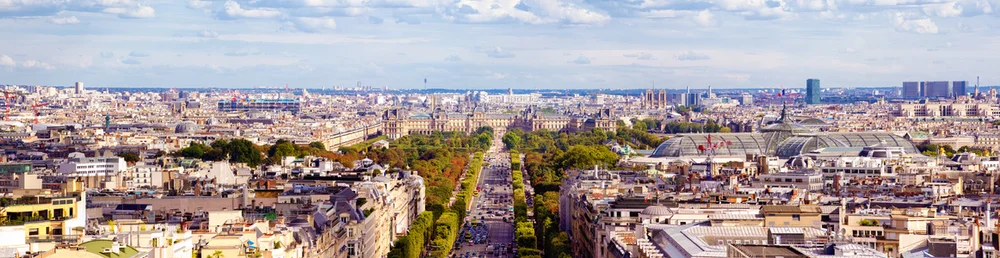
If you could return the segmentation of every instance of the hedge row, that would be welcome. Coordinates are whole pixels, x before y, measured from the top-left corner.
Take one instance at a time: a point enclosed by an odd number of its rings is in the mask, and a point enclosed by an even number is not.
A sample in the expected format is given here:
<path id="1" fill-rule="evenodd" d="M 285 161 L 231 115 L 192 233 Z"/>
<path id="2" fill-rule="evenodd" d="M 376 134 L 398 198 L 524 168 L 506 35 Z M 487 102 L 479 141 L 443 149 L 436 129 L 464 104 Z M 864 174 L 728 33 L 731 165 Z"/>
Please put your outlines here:
<path id="1" fill-rule="evenodd" d="M 443 258 L 447 257 L 454 246 L 457 236 L 460 224 L 460 220 L 458 216 L 455 212 L 445 212 L 440 216 L 435 224 L 435 232 L 434 237 L 431 243 L 433 250 L 430 257 Z"/>
<path id="2" fill-rule="evenodd" d="M 479 175 L 483 166 L 484 154 L 481 152 L 476 152 L 473 159 L 470 163 L 468 172 L 461 183 L 461 191 L 457 194 L 455 203 L 452 207 L 452 211 L 458 214 L 460 219 L 466 217 L 466 210 L 469 208 L 470 202 L 475 195 L 475 191 L 478 181 Z"/>
<path id="3" fill-rule="evenodd" d="M 419 258 L 424 248 L 425 243 L 432 234 L 433 218 L 433 213 L 429 211 L 425 211 L 418 216 L 418 217 L 411 225 L 407 235 L 397 239 L 394 246 L 390 250 L 388 257 L 393 258 Z"/>
<path id="4" fill-rule="evenodd" d="M 513 186 L 514 190 L 513 192 L 514 212 L 516 225 L 515 232 L 515 238 L 518 249 L 518 257 L 540 257 L 540 253 L 536 245 L 537 241 L 533 224 L 527 220 L 527 208 L 524 187 L 524 183 L 523 173 L 520 169 L 520 160 L 519 153 L 512 151 L 511 156 Z"/>

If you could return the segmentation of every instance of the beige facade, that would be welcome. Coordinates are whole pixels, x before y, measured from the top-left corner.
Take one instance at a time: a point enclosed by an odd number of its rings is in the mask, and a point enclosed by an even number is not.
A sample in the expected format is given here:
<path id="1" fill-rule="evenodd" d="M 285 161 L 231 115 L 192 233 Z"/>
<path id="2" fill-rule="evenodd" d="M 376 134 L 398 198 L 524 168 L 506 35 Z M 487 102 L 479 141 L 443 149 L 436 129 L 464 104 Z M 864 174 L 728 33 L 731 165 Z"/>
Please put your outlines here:
<path id="1" fill-rule="evenodd" d="M 1000 104 L 975 104 L 953 103 L 930 103 L 926 104 L 900 104 L 896 111 L 896 115 L 902 117 L 988 117 L 1000 115 Z"/>
<path id="2" fill-rule="evenodd" d="M 760 213 L 764 216 L 764 224 L 768 227 L 813 227 L 818 228 L 822 226 L 821 212 L 819 207 L 806 205 L 798 206 L 771 205 L 761 207 Z"/>
<path id="3" fill-rule="evenodd" d="M 438 111 L 430 114 L 421 114 L 411 115 L 403 109 L 395 109 L 384 111 L 382 118 L 383 134 L 394 139 L 410 134 L 430 134 L 434 132 L 461 132 L 470 133 L 481 127 L 491 127 L 500 133 L 510 129 L 519 128 L 526 131 L 533 131 L 542 130 L 572 132 L 599 128 L 612 133 L 616 126 L 616 119 L 610 109 L 603 109 L 595 115 L 590 117 L 569 115 L 553 115 L 541 114 L 530 108 L 518 114 L 495 114 L 482 112 L 462 113 L 451 113 Z"/>

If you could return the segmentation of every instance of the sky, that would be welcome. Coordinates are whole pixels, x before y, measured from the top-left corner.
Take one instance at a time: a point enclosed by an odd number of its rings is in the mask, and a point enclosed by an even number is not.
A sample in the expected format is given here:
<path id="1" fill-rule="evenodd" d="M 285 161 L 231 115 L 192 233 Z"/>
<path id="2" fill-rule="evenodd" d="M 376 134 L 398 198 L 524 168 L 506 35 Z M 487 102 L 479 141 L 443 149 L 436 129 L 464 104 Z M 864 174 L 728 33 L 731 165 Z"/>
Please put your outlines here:
<path id="1" fill-rule="evenodd" d="M 996 65 L 1000 62 L 1000 14 L 1000 0 L 221 0 L 217 1 L 181 0 L 0 0 L 0 84 L 37 85 L 70 85 L 79 80 L 89 87 L 238 87 L 273 86 L 303 88 L 364 85 L 397 89 L 426 87 L 431 88 L 471 89 L 692 88 L 804 87 L 807 78 L 820 78 L 823 87 L 895 86 L 904 81 L 939 80 L 968 80 L 972 86 L 979 75 L 983 85 L 997 85 Z"/>

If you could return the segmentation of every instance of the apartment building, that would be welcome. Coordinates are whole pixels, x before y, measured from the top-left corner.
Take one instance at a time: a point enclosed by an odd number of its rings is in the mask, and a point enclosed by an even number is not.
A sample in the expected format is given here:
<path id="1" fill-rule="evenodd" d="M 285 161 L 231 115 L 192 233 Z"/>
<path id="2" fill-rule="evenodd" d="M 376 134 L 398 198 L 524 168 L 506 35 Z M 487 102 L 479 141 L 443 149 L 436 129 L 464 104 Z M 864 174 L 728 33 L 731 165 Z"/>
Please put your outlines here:
<path id="1" fill-rule="evenodd" d="M 79 236 L 86 225 L 87 218 L 86 213 L 87 193 L 79 192 L 72 195 L 64 196 L 36 197 L 23 197 L 15 199 L 11 199 L 5 208 L 0 210 L 0 246 L 15 248 L 21 253 L 28 251 L 46 251 L 37 249 L 46 247 L 31 246 L 31 244 L 40 242 L 49 244 L 66 240 L 75 240 L 74 236 Z"/>

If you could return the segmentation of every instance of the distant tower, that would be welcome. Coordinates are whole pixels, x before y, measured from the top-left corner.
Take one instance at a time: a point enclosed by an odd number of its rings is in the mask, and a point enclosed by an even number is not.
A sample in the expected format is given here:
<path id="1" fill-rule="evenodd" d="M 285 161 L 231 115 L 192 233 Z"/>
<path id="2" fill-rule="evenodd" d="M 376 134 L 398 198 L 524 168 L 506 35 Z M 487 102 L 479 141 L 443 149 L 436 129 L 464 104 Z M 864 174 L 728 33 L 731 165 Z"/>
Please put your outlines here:
<path id="1" fill-rule="evenodd" d="M 79 95 L 83 94 L 84 89 L 84 85 L 83 82 L 76 82 L 75 85 L 75 94 Z"/>
<path id="2" fill-rule="evenodd" d="M 105 114 L 105 130 L 109 130 L 110 129 L 110 125 L 111 121 L 110 115 Z"/>
<path id="3" fill-rule="evenodd" d="M 712 87 L 710 84 L 708 87 L 708 93 L 707 95 L 709 96 L 706 96 L 710 98 L 714 97 L 711 95 L 713 94 L 712 91 Z"/>
<path id="4" fill-rule="evenodd" d="M 821 100 L 821 94 L 820 79 L 807 79 L 807 85 L 806 104 L 820 104 Z"/>
<path id="5" fill-rule="evenodd" d="M 512 88 L 508 88 L 508 95 L 513 95 L 513 91 Z"/>
<path id="6" fill-rule="evenodd" d="M 973 94 L 973 98 L 978 98 L 980 94 L 979 89 L 979 85 L 980 81 L 979 80 L 979 76 L 977 76 L 977 79 L 974 92 Z"/>

